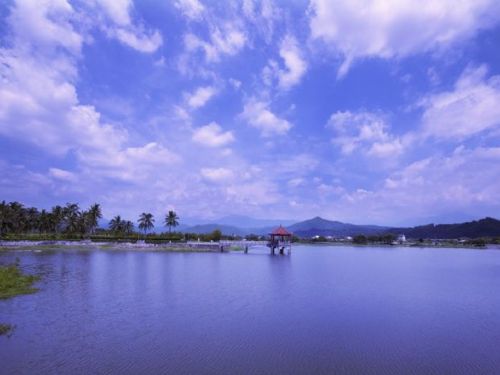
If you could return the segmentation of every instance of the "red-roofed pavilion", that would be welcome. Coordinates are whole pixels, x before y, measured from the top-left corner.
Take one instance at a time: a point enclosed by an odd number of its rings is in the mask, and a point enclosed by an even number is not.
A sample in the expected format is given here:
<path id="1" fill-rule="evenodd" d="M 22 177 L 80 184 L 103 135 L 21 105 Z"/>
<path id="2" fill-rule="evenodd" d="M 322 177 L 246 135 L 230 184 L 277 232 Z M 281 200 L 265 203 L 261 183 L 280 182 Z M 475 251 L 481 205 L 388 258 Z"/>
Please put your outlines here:
<path id="1" fill-rule="evenodd" d="M 288 231 L 281 225 L 276 228 L 269 234 L 270 238 L 268 245 L 271 249 L 271 253 L 274 254 L 276 249 L 279 249 L 280 254 L 284 254 L 285 247 L 290 255 L 291 251 L 292 234 Z"/>

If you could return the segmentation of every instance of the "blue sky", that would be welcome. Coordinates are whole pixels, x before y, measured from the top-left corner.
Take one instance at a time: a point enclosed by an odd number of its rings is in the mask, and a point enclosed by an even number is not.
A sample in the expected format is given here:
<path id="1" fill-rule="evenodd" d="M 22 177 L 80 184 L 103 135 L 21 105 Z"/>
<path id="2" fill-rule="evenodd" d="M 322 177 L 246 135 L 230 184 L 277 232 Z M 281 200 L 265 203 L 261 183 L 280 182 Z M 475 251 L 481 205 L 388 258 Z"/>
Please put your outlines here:
<path id="1" fill-rule="evenodd" d="M 183 218 L 209 219 L 232 214 L 264 218 L 308 218 L 317 215 L 346 222 L 400 225 L 458 221 L 498 215 L 500 204 L 500 5 L 496 0 L 443 0 L 424 3 L 413 0 L 210 1 L 196 0 L 159 1 L 103 0 L 73 1 L 47 0 L 39 1 L 5 1 L 0 4 L 0 199 L 16 200 L 42 208 L 77 200 L 83 207 L 99 201 L 107 218 L 117 214 L 133 219 L 145 210 L 160 215 L 173 208 Z"/>

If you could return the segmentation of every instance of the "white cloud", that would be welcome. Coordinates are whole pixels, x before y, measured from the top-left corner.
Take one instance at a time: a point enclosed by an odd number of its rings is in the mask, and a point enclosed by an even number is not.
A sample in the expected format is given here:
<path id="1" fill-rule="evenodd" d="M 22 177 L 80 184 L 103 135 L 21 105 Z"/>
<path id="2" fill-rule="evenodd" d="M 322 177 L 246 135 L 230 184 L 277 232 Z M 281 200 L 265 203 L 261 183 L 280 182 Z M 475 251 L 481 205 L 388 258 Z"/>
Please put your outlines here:
<path id="1" fill-rule="evenodd" d="M 403 145 L 400 139 L 392 135 L 388 132 L 389 128 L 384 118 L 379 114 L 368 112 L 352 112 L 348 111 L 342 112 L 339 111 L 331 115 L 326 127 L 334 129 L 335 135 L 332 141 L 335 145 L 339 146 L 343 155 L 350 155 L 355 151 L 359 150 L 368 155 L 384 158 L 385 157 L 397 157 L 403 150 Z"/>
<path id="2" fill-rule="evenodd" d="M 189 94 L 185 94 L 187 104 L 192 108 L 196 109 L 201 107 L 205 105 L 213 96 L 217 94 L 217 89 L 212 86 L 204 86 L 202 87 L 198 87 L 194 92 Z"/>
<path id="3" fill-rule="evenodd" d="M 280 70 L 278 74 L 279 80 L 279 86 L 283 89 L 287 89 L 299 83 L 302 77 L 305 73 L 307 69 L 307 64 L 303 58 L 297 42 L 295 38 L 289 35 L 287 35 L 282 42 L 280 48 L 280 55 L 284 61 L 287 70 Z"/>
<path id="4" fill-rule="evenodd" d="M 262 136 L 267 137 L 277 134 L 279 135 L 286 134 L 291 129 L 292 125 L 291 123 L 284 119 L 280 118 L 270 111 L 268 103 L 252 98 L 246 101 L 243 111 L 240 116 L 250 125 L 260 130 Z"/>
<path id="5" fill-rule="evenodd" d="M 279 8 L 275 6 L 274 2 L 270 0 L 264 0 L 260 1 L 256 0 L 243 0 L 242 11 L 247 20 L 252 24 L 252 28 L 255 28 L 268 45 L 271 42 L 274 34 L 275 24 L 278 21 L 283 17 Z"/>
<path id="6" fill-rule="evenodd" d="M 200 20 L 205 10 L 205 8 L 201 2 L 197 0 L 177 0 L 174 4 L 176 8 L 178 8 L 183 14 L 185 16 L 190 19 L 195 20 Z"/>
<path id="7" fill-rule="evenodd" d="M 433 217 L 444 217 L 460 215 L 464 217 L 474 217 L 495 216 L 500 208 L 500 186 L 497 182 L 498 178 L 498 166 L 500 162 L 500 147 L 466 149 L 468 148 L 460 147 L 448 155 L 435 155 L 418 160 L 388 175 L 383 185 L 372 190 L 360 188 L 343 192 L 339 190 L 340 195 L 331 205 L 331 212 L 344 220 L 359 220 L 359 211 L 373 223 L 400 225 L 404 223 L 426 223 Z"/>
<path id="8" fill-rule="evenodd" d="M 151 53 L 156 51 L 162 44 L 162 38 L 160 33 L 156 31 L 149 33 L 145 31 L 140 28 L 136 28 L 132 30 L 128 29 L 120 28 L 112 29 L 107 32 L 112 35 L 121 42 L 136 50 L 140 52 L 147 53 Z"/>
<path id="9" fill-rule="evenodd" d="M 224 146 L 234 141 L 234 137 L 232 132 L 228 131 L 224 132 L 222 128 L 215 122 L 212 122 L 209 124 L 196 129 L 193 134 L 192 139 L 195 142 L 211 147 L 217 147 Z"/>
<path id="10" fill-rule="evenodd" d="M 425 98 L 420 102 L 420 106 L 424 108 L 422 119 L 424 135 L 444 139 L 463 139 L 485 131 L 500 128 L 500 76 L 494 76 L 487 79 L 487 70 L 485 66 L 470 68 L 465 70 L 455 84 L 453 90 L 430 95 Z"/>
<path id="11" fill-rule="evenodd" d="M 211 181 L 218 182 L 230 180 L 234 177 L 234 174 L 232 170 L 225 168 L 202 168 L 201 171 L 201 175 L 205 178 Z"/>
<path id="12" fill-rule="evenodd" d="M 500 192 L 498 182 L 498 171 L 496 167 L 500 162 L 500 148 L 485 148 L 467 149 L 459 146 L 450 156 L 435 156 L 420 160 L 411 164 L 402 170 L 395 173 L 386 179 L 385 186 L 388 195 L 392 195 L 404 204 L 425 205 L 418 208 L 431 213 L 433 206 L 447 209 L 461 209 L 465 207 L 472 209 L 474 204 L 482 206 L 499 207 L 498 196 Z"/>
<path id="13" fill-rule="evenodd" d="M 133 7 L 132 0 L 95 0 L 105 11 L 112 21 L 118 25 L 123 26 L 129 25 L 131 23 L 131 19 L 129 13 L 129 9 Z"/>
<path id="14" fill-rule="evenodd" d="M 186 34 L 184 38 L 184 43 L 187 51 L 192 53 L 200 50 L 204 52 L 206 62 L 218 62 L 223 55 L 233 56 L 240 52 L 245 45 L 247 38 L 245 34 L 236 23 L 226 22 L 221 25 L 211 27 L 209 41 L 204 41 L 194 34 L 190 33 Z"/>
<path id="15" fill-rule="evenodd" d="M 236 90 L 237 90 L 241 87 L 242 83 L 241 81 L 233 78 L 229 78 L 228 83 Z"/>
<path id="16" fill-rule="evenodd" d="M 92 168 L 93 175 L 98 175 L 104 170 L 117 177 L 130 177 L 139 170 L 139 162 L 141 170 L 148 171 L 148 165 L 158 165 L 160 159 L 165 164 L 180 160 L 162 145 L 149 144 L 135 148 L 129 146 L 130 139 L 127 131 L 118 126 L 102 122 L 100 114 L 93 106 L 80 104 L 75 85 L 77 78 L 76 62 L 79 57 L 79 50 L 74 44 L 69 43 L 56 32 L 44 35 L 44 42 L 40 45 L 37 38 L 32 39 L 32 32 L 28 33 L 24 30 L 17 32 L 17 19 L 32 19 L 31 13 L 34 9 L 23 6 L 13 8 L 9 24 L 13 26 L 14 42 L 10 49 L 0 49 L 0 74 L 2 81 L 0 88 L 0 134 L 33 144 L 47 152 L 59 156 L 66 155 L 69 151 L 73 151 L 81 168 Z M 41 27 L 40 34 L 47 30 L 58 30 L 63 27 L 66 34 L 71 35 L 77 31 L 66 20 L 76 17 L 71 8 L 63 7 L 66 16 L 60 20 L 51 13 L 52 5 L 47 8 L 41 8 L 40 13 L 46 18 L 35 24 Z M 49 171 L 53 177 L 64 178 L 62 170 L 53 169 Z M 143 158 L 145 152 L 150 154 Z"/>
<path id="17" fill-rule="evenodd" d="M 83 40 L 80 34 L 75 31 L 71 22 L 74 17 L 74 11 L 70 4 L 64 0 L 46 2 L 18 1 L 12 9 L 9 22 L 12 27 L 14 34 L 17 43 L 24 43 L 28 41 L 37 45 L 42 48 L 53 47 L 55 44 L 60 45 L 74 53 L 79 53 Z"/>
<path id="18" fill-rule="evenodd" d="M 73 173 L 69 171 L 57 168 L 49 168 L 49 175 L 57 179 L 65 181 L 73 182 L 77 180 L 77 176 Z"/>
<path id="19" fill-rule="evenodd" d="M 293 178 L 288 181 L 287 184 L 289 187 L 294 188 L 298 187 L 304 184 L 304 179 L 299 177 L 295 178 Z"/>
<path id="20" fill-rule="evenodd" d="M 428 1 L 402 0 L 375 0 L 358 2 L 349 0 L 338 0 L 334 2 L 326 0 L 312 0 L 310 5 L 311 13 L 310 25 L 312 38 L 322 40 L 344 56 L 344 61 L 339 71 L 340 76 L 347 72 L 351 63 L 355 59 L 366 57 L 397 58 L 448 47 L 453 44 L 462 42 L 473 36 L 478 30 L 490 27 L 500 18 L 500 3 L 496 0 L 457 1 L 453 0 Z"/>
<path id="21" fill-rule="evenodd" d="M 161 34 L 158 30 L 148 30 L 142 23 L 132 21 L 130 14 L 133 9 L 133 4 L 131 0 L 94 0 L 98 8 L 102 9 L 110 22 L 110 25 L 100 25 L 110 38 L 114 38 L 118 40 L 122 43 L 140 52 L 146 53 L 150 53 L 154 52 L 162 45 L 163 41 Z"/>
<path id="22" fill-rule="evenodd" d="M 282 198 L 277 190 L 277 187 L 271 182 L 264 180 L 248 182 L 242 184 L 234 184 L 227 187 L 225 194 L 230 201 L 247 208 L 250 207 L 255 206 L 259 207 L 263 205 L 267 205 L 277 203 Z"/>

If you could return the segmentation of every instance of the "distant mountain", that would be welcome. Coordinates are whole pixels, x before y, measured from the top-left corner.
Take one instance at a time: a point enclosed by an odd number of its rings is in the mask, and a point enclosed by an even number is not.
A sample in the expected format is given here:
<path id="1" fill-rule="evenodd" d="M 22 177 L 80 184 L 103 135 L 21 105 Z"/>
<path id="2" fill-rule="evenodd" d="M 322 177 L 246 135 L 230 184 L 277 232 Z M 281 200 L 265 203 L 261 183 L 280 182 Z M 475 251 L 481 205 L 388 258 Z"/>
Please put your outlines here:
<path id="1" fill-rule="evenodd" d="M 215 224 L 203 224 L 201 225 L 197 225 L 185 228 L 184 231 L 188 233 L 207 234 L 212 232 L 217 229 L 221 231 L 223 234 L 230 235 L 234 235 L 243 236 L 249 233 L 243 229 L 234 226 Z"/>
<path id="2" fill-rule="evenodd" d="M 215 219 L 202 219 L 190 217 L 182 218 L 182 223 L 190 227 L 200 225 L 212 224 L 223 225 L 231 226 L 241 228 L 253 228 L 274 227 L 280 225 L 280 224 L 285 226 L 290 225 L 296 222 L 296 220 L 284 219 L 265 219 L 253 218 L 248 216 L 240 215 L 230 215 L 222 217 Z"/>
<path id="3" fill-rule="evenodd" d="M 488 237 L 500 237 L 500 220 L 488 217 L 476 221 L 454 224 L 432 224 L 407 228 L 390 228 L 388 232 L 399 234 L 404 233 L 406 237 L 413 238 L 423 238 L 446 239 L 465 237 L 469 238 Z"/>
<path id="4" fill-rule="evenodd" d="M 390 228 L 373 225 L 358 225 L 327 220 L 320 217 L 315 217 L 315 218 L 307 220 L 291 225 L 287 229 L 300 237 L 311 237 L 316 235 L 325 236 L 352 236 L 362 234 L 369 235 L 380 234 L 388 230 Z"/>
<path id="5" fill-rule="evenodd" d="M 229 215 L 213 221 L 219 224 L 226 225 L 234 226 L 242 228 L 252 228 L 273 227 L 281 225 L 279 224 L 286 226 L 291 225 L 296 222 L 295 220 L 275 219 L 258 219 L 246 216 L 240 215 Z"/>
<path id="6" fill-rule="evenodd" d="M 373 225 L 359 225 L 329 220 L 319 217 L 291 224 L 289 220 L 281 220 L 255 219 L 243 216 L 234 215 L 222 218 L 216 223 L 207 223 L 190 226 L 185 224 L 175 228 L 175 230 L 192 233 L 207 234 L 218 228 L 223 234 L 243 236 L 250 234 L 266 235 L 279 225 L 283 225 L 296 236 L 304 238 L 310 238 L 317 235 L 340 237 L 360 235 L 403 234 L 408 238 L 424 238 L 447 239 L 465 237 L 469 238 L 488 237 L 500 237 L 500 220 L 488 217 L 480 220 L 454 224 L 431 224 L 413 227 L 389 227 Z M 99 222 L 100 227 L 107 228 L 108 220 L 102 218 Z M 163 227 L 157 227 L 154 232 L 168 231 Z"/>

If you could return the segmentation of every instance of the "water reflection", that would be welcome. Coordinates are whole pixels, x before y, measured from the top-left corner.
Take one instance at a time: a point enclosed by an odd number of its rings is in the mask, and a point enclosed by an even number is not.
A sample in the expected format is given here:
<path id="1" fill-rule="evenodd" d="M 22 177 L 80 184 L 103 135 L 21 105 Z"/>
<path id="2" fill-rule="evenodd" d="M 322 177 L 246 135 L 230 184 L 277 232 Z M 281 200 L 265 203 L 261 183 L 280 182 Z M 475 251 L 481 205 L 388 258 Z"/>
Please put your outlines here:
<path id="1" fill-rule="evenodd" d="M 408 373 L 498 373 L 500 369 L 496 346 L 500 337 L 500 252 L 460 250 L 316 247 L 294 247 L 292 256 L 270 256 L 267 249 L 253 249 L 248 253 L 177 253 L 110 251 L 56 251 L 43 253 L 17 252 L 0 254 L 2 262 L 12 261 L 19 256 L 23 265 L 33 270 L 44 270 L 40 293 L 0 302 L 0 320 L 15 324 L 19 327 L 10 339 L 0 338 L 1 373 L 251 373 Z"/>

